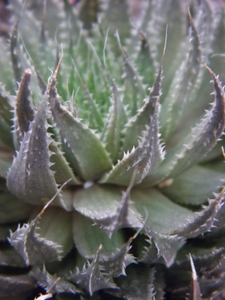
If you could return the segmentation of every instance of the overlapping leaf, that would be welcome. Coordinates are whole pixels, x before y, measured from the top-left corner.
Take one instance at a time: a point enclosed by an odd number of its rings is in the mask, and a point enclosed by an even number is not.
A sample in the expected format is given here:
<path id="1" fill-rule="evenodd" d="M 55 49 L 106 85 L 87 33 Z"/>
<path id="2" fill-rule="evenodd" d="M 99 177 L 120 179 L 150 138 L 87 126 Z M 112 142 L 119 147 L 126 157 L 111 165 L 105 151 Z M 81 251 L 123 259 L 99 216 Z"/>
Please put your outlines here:
<path id="1" fill-rule="evenodd" d="M 73 161 L 70 162 L 75 171 L 82 179 L 87 180 L 92 180 L 97 178 L 103 173 L 107 171 L 111 168 L 111 161 L 108 154 L 105 149 L 103 145 L 95 134 L 91 130 L 81 123 L 81 121 L 74 117 L 60 104 L 58 96 L 55 88 L 56 80 L 53 76 L 51 83 L 49 87 L 49 99 L 53 118 L 57 126 L 64 141 L 71 153 L 73 157 Z"/>
<path id="2" fill-rule="evenodd" d="M 54 175 L 50 168 L 50 162 L 49 164 L 50 155 L 48 147 L 49 147 L 50 139 L 46 130 L 47 128 L 47 99 L 44 97 L 28 132 L 24 133 L 24 136 L 19 151 L 14 159 L 7 176 L 7 184 L 10 191 L 19 198 L 29 203 L 36 204 L 41 204 L 45 203 L 53 197 L 57 192 L 57 186 L 55 182 Z M 58 195 L 58 201 L 60 198 Z"/>

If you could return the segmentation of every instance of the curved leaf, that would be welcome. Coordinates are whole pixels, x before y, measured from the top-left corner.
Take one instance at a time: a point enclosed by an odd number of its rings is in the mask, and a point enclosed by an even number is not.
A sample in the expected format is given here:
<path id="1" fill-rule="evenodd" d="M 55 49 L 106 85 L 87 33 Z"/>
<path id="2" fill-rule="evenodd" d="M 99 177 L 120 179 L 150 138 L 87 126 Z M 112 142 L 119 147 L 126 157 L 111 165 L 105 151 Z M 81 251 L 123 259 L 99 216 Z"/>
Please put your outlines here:
<path id="1" fill-rule="evenodd" d="M 198 81 L 197 80 L 199 74 L 200 68 L 202 64 L 201 57 L 200 43 L 198 34 L 190 14 L 189 12 L 189 18 L 191 30 L 191 45 L 186 58 L 184 62 L 180 68 L 177 72 L 173 82 L 171 86 L 171 90 L 163 104 L 163 108 L 161 112 L 160 119 L 160 123 L 162 126 L 163 137 L 166 141 L 179 124 L 182 117 L 185 109 L 185 105 L 189 99 Z"/>
<path id="2" fill-rule="evenodd" d="M 42 210 L 40 214 L 36 215 L 38 216 L 28 224 L 24 224 L 23 226 L 18 228 L 14 233 L 11 232 L 9 240 L 15 249 L 21 254 L 27 265 L 41 264 L 59 260 L 68 253 L 71 249 L 73 245 L 72 235 L 71 220 L 72 216 L 60 208 L 53 207 L 55 208 L 48 208 L 46 211 Z"/>
<path id="3" fill-rule="evenodd" d="M 41 204 L 45 203 L 55 195 L 58 191 L 53 172 L 50 169 L 51 164 L 49 162 L 50 155 L 48 147 L 49 147 L 50 139 L 47 133 L 47 100 L 44 98 L 41 103 L 34 120 L 31 124 L 29 131 L 25 133 L 19 151 L 13 161 L 12 165 L 9 170 L 7 178 L 7 185 L 10 191 L 19 198 L 31 204 Z M 57 196 L 58 202 L 61 197 Z"/>
<path id="4" fill-rule="evenodd" d="M 138 228 L 142 227 L 142 219 L 140 215 L 130 201 L 129 196 L 129 191 L 122 194 L 122 190 L 114 186 L 106 185 L 94 185 L 85 189 L 79 189 L 74 193 L 73 204 L 73 208 L 85 216 L 90 218 L 96 223 L 110 236 L 117 230 L 125 227 Z"/>
<path id="5" fill-rule="evenodd" d="M 159 184 L 160 189 L 162 193 L 175 202 L 186 205 L 188 204 L 193 205 L 199 205 L 203 204 L 207 202 L 208 198 L 212 197 L 213 192 L 218 192 L 222 185 L 225 179 L 225 175 L 221 172 L 218 172 L 214 170 L 205 168 L 201 166 L 194 166 L 179 176 L 174 178 L 170 183 L 169 180 L 164 182 L 165 186 L 163 183 Z M 169 184 L 167 185 L 167 181 Z"/>
<path id="6" fill-rule="evenodd" d="M 162 74 L 163 70 L 162 69 L 162 65 L 160 65 L 157 77 L 155 80 L 153 87 L 150 90 L 150 95 L 145 99 L 145 103 L 142 108 L 138 110 L 137 114 L 132 118 L 130 119 L 128 123 L 124 129 L 124 137 L 121 151 L 123 152 L 130 151 L 134 146 L 138 146 L 138 141 L 140 137 L 146 129 L 146 127 L 151 119 L 152 116 L 154 115 L 155 111 L 156 102 L 159 101 L 160 96 L 161 92 Z"/>
<path id="7" fill-rule="evenodd" d="M 225 101 L 223 89 L 218 79 L 214 73 L 207 67 L 207 68 L 213 79 L 214 85 L 214 90 L 215 98 L 212 104 L 212 109 L 206 113 L 206 115 L 197 126 L 192 129 L 191 133 L 187 136 L 183 145 L 180 144 L 169 150 L 164 160 L 158 168 L 151 174 L 147 175 L 143 182 L 144 185 L 152 185 L 164 180 L 170 178 L 177 176 L 201 160 L 216 144 L 218 140 L 223 133 L 225 125 Z"/>
<path id="8" fill-rule="evenodd" d="M 112 104 L 109 110 L 109 119 L 106 130 L 103 137 L 103 142 L 106 143 L 106 148 L 109 153 L 114 164 L 117 160 L 119 151 L 121 144 L 121 132 L 126 122 L 127 118 L 125 111 L 125 109 L 123 103 L 120 98 L 119 92 L 115 82 L 111 76 L 110 72 L 109 74 L 109 78 L 111 86 L 112 92 Z"/>
<path id="9" fill-rule="evenodd" d="M 100 245 L 102 245 L 102 249 L 101 253 L 103 256 L 109 256 L 117 250 L 115 249 L 120 249 L 124 243 L 124 238 L 122 232 L 118 231 L 110 238 L 97 226 L 93 226 L 93 221 L 80 214 L 76 212 L 73 212 L 73 221 L 72 225 L 73 231 L 73 236 L 75 244 L 78 250 L 81 255 L 87 258 L 93 258 Z"/>
<path id="10" fill-rule="evenodd" d="M 213 78 L 215 99 L 212 105 L 212 110 L 208 111 L 205 117 L 192 131 L 191 135 L 187 139 L 184 149 L 181 151 L 177 151 L 177 158 L 172 164 L 171 171 L 169 176 L 176 176 L 183 172 L 191 166 L 197 162 L 210 151 L 217 142 L 224 130 L 225 124 L 225 103 L 224 92 L 222 87 L 218 79 L 214 73 L 208 68 L 207 68 Z"/>
<path id="11" fill-rule="evenodd" d="M 128 186 L 130 182 L 134 172 L 135 172 L 135 178 L 134 183 L 136 184 L 140 183 L 147 174 L 155 168 L 158 163 L 162 160 L 164 155 L 163 150 L 159 143 L 158 122 L 158 104 L 157 100 L 152 104 L 154 108 L 154 114 L 150 118 L 149 123 L 148 123 L 137 148 L 133 148 L 130 153 L 125 154 L 121 161 L 118 162 L 111 171 L 104 176 L 100 181 L 102 183 L 109 183 Z"/>
<path id="12" fill-rule="evenodd" d="M 52 78 L 52 81 L 49 87 L 49 99 L 53 118 L 58 128 L 63 139 L 67 146 L 70 150 L 73 156 L 73 161 L 70 162 L 76 173 L 83 179 L 87 181 L 96 179 L 111 168 L 111 161 L 108 154 L 105 149 L 103 145 L 95 134 L 91 130 L 81 123 L 81 121 L 71 115 L 66 109 L 67 108 L 62 107 L 59 101 L 55 86 L 56 82 L 56 78 Z"/>

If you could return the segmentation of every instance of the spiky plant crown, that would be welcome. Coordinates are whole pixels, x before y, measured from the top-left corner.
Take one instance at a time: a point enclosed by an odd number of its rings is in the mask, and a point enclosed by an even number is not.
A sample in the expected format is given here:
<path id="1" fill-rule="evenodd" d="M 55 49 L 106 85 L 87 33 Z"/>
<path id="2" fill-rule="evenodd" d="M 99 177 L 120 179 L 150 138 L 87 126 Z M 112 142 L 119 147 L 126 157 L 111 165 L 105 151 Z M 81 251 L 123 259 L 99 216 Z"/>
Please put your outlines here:
<path id="1" fill-rule="evenodd" d="M 225 123 L 225 104 L 223 87 L 214 71 L 222 75 L 224 70 L 224 12 L 214 11 L 206 0 L 190 4 L 191 13 L 182 7 L 182 1 L 174 0 L 149 1 L 139 26 L 132 25 L 127 1 L 110 0 L 105 2 L 92 0 L 81 2 L 80 7 L 73 9 L 66 0 L 63 4 L 50 0 L 43 6 L 37 1 L 29 1 L 23 6 L 21 0 L 10 1 L 15 23 L 8 46 L 2 39 L 0 49 L 1 53 L 0 92 L 1 102 L 0 111 L 1 219 L 0 285 L 2 289 L 0 299 L 29 298 L 42 287 L 47 296 L 54 295 L 55 299 L 184 299 L 188 294 L 190 299 L 204 299 L 225 289 L 224 247 L 225 239 L 223 184 L 225 178 L 223 166 L 223 134 Z M 213 97 L 209 96 L 214 87 Z"/>

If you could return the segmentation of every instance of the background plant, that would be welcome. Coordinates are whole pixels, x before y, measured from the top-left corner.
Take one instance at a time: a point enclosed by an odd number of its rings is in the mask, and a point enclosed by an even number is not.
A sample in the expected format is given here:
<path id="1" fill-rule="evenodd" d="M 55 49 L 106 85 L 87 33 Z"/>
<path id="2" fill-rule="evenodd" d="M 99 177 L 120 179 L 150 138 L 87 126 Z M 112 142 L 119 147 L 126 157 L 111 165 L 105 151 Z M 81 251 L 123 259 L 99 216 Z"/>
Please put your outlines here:
<path id="1" fill-rule="evenodd" d="M 2 106 L 0 110 L 1 140 L 0 162 L 1 166 L 1 272 L 0 281 L 3 297 L 31 297 L 43 287 L 42 293 L 52 294 L 57 299 L 183 299 L 189 293 L 191 300 L 215 296 L 224 289 L 224 197 L 223 182 L 224 178 L 223 161 L 224 93 L 222 85 L 224 65 L 224 42 L 221 38 L 224 33 L 224 16 L 222 11 L 213 11 L 206 0 L 198 4 L 190 2 L 190 12 L 183 11 L 180 1 L 149 1 L 139 29 L 133 26 L 130 19 L 127 2 L 114 0 L 106 2 L 85 1 L 73 9 L 66 0 L 63 4 L 48 0 L 45 7 L 39 2 L 28 1 L 24 7 L 20 1 L 11 1 L 15 24 L 12 31 L 9 45 L 1 44 L 1 66 L 0 79 L 3 83 L 0 90 Z"/>

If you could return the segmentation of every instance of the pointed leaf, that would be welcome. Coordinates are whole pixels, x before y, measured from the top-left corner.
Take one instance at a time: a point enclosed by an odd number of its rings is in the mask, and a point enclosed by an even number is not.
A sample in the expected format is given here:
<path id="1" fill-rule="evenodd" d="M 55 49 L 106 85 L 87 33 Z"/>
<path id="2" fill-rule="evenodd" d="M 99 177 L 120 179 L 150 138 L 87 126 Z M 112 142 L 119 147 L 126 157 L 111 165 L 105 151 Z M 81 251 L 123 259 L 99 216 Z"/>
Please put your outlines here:
<path id="1" fill-rule="evenodd" d="M 215 279 L 205 279 L 201 280 L 200 285 L 200 286 L 202 293 L 202 298 L 205 299 L 209 299 L 216 294 L 218 294 L 218 297 L 220 297 L 220 293 L 218 292 L 221 292 L 222 298 L 220 299 L 223 299 L 223 294 L 225 287 L 225 274 L 222 274 L 219 279 L 215 281 Z"/>
<path id="2" fill-rule="evenodd" d="M 47 134 L 47 125 L 46 121 L 47 117 L 47 103 L 45 97 L 41 103 L 34 120 L 31 124 L 29 131 L 25 133 L 20 149 L 13 161 L 11 168 L 9 170 L 7 178 L 7 184 L 10 191 L 19 198 L 31 204 L 41 204 L 45 203 L 57 193 L 57 188 L 53 173 L 50 169 L 49 157 L 50 157 L 48 146 L 50 142 L 50 138 Z M 59 201 L 59 196 L 57 198 Z"/>
<path id="3" fill-rule="evenodd" d="M 177 203 L 184 204 L 199 205 L 203 204 L 207 202 L 208 198 L 212 197 L 212 192 L 217 192 L 221 187 L 223 181 L 224 183 L 225 177 L 222 172 L 218 172 L 211 169 L 207 169 L 201 166 L 194 166 L 179 176 L 170 181 L 169 180 L 161 183 L 159 186 L 163 194 L 172 200 Z M 201 179 L 204 178 L 204 181 Z"/>
<path id="4" fill-rule="evenodd" d="M 156 71 L 155 67 L 156 63 L 153 59 L 151 51 L 150 43 L 146 35 L 140 30 L 138 31 L 138 35 L 140 46 L 140 47 L 136 61 L 136 64 L 138 68 L 138 72 L 143 75 L 143 81 L 147 84 L 148 84 L 154 80 L 155 75 Z M 150 6 L 150 4 L 147 5 Z M 144 30 L 146 30 L 145 27 Z"/>
<path id="5" fill-rule="evenodd" d="M 104 271 L 108 274 L 112 275 L 113 277 L 117 277 L 121 275 L 126 275 L 125 268 L 132 263 L 136 263 L 133 256 L 130 254 L 128 254 L 128 250 L 129 251 L 131 247 L 130 245 L 133 240 L 136 236 L 137 235 L 135 235 L 128 240 L 126 244 L 125 244 L 118 250 L 114 253 L 107 257 L 105 257 L 101 263 L 104 268 Z"/>
<path id="6" fill-rule="evenodd" d="M 207 67 L 208 70 L 213 78 L 215 94 L 215 98 L 211 109 L 196 127 L 192 129 L 192 131 L 186 138 L 184 145 L 179 145 L 170 150 L 167 155 L 165 159 L 157 169 L 153 173 L 148 175 L 145 179 L 143 183 L 146 185 L 150 185 L 155 184 L 165 179 L 177 176 L 182 173 L 201 160 L 216 144 L 223 132 L 225 124 L 225 102 L 223 89 L 218 79 L 214 73 Z"/>
<path id="7" fill-rule="evenodd" d="M 143 262 L 152 264 L 152 263 L 156 262 L 158 263 L 162 261 L 162 258 L 167 267 L 170 267 L 174 262 L 175 261 L 178 250 L 185 244 L 185 239 L 180 237 L 176 235 L 164 235 L 152 232 L 146 225 L 145 227 L 145 231 L 149 238 L 150 246 L 148 249 L 146 246 L 144 253 L 144 257 L 140 260 Z"/>
<path id="8" fill-rule="evenodd" d="M 21 228 L 19 227 L 15 232 L 10 234 L 9 240 L 12 245 L 18 252 L 23 258 L 26 264 L 29 265 L 44 263 L 51 261 L 59 260 L 61 257 L 61 253 L 60 246 L 56 244 L 51 241 L 48 241 L 42 238 L 40 238 L 36 232 L 36 222 L 32 222 L 29 224 L 24 224 Z"/>
<path id="9" fill-rule="evenodd" d="M 12 109 L 13 111 L 14 103 L 14 97 L 11 96 L 6 90 L 4 86 L 0 83 L 0 99 L 1 103 L 0 110 L 0 115 L 5 121 L 6 122 L 10 125 L 11 125 L 11 120 L 13 116 Z"/>
<path id="10" fill-rule="evenodd" d="M 88 128 L 83 125 L 78 119 L 73 117 L 65 108 L 61 106 L 58 97 L 55 87 L 56 82 L 55 78 L 52 78 L 52 81 L 49 87 L 49 99 L 51 107 L 52 114 L 55 122 L 59 130 L 62 137 L 69 148 L 75 160 L 70 162 L 75 170 L 75 173 L 79 175 L 82 179 L 87 180 L 92 180 L 98 178 L 102 174 L 107 171 L 111 168 L 111 162 L 108 154 L 105 149 L 103 145 L 95 134 Z"/>
<path id="11" fill-rule="evenodd" d="M 55 164 L 51 167 L 52 172 L 53 171 L 55 171 L 55 176 L 54 174 L 55 179 L 58 184 L 62 184 L 68 180 L 69 179 L 71 179 L 69 183 L 68 184 L 76 185 L 80 185 L 81 183 L 78 178 L 76 178 L 74 174 L 62 152 L 57 145 L 57 143 L 53 141 L 49 146 L 50 151 L 53 153 L 50 159 L 51 162 Z"/>
<path id="12" fill-rule="evenodd" d="M 80 290 L 73 284 L 68 281 L 61 278 L 56 275 L 51 275 L 43 266 L 43 270 L 36 268 L 32 271 L 32 275 L 37 281 L 40 286 L 44 287 L 47 293 L 69 293 L 73 294 L 80 293 Z"/>
<path id="13" fill-rule="evenodd" d="M 119 297 L 127 297 L 124 299 L 135 300 L 142 300 L 144 299 L 149 300 L 153 300 L 154 298 L 154 273 L 155 273 L 154 269 L 149 266 L 141 264 L 142 265 L 132 265 L 128 267 L 127 272 L 127 277 L 123 276 L 119 277 L 116 281 L 117 285 L 120 287 L 120 291 L 116 291 L 112 294 L 116 294 Z"/>
<path id="14" fill-rule="evenodd" d="M 13 30 L 10 39 L 10 50 L 11 58 L 14 74 L 15 80 L 16 82 L 20 82 L 22 75 L 22 71 L 21 62 L 19 57 L 17 48 L 18 38 L 18 27 L 19 21 L 18 19 L 13 28 Z"/>
<path id="15" fill-rule="evenodd" d="M 177 231 L 190 222 L 189 220 L 194 219 L 195 214 L 188 209 L 174 203 L 167 198 L 157 190 L 153 188 L 148 188 L 142 189 L 134 187 L 131 192 L 131 199 L 135 204 L 135 206 L 140 213 L 144 215 L 144 211 L 146 208 L 148 218 L 146 224 L 150 229 L 153 232 L 164 235 L 170 235 Z"/>
<path id="16" fill-rule="evenodd" d="M 192 132 L 192 136 L 188 138 L 187 142 L 184 149 L 179 153 L 177 153 L 177 160 L 173 162 L 172 170 L 170 176 L 176 176 L 197 162 L 210 151 L 217 142 L 223 132 L 225 124 L 225 102 L 223 89 L 216 76 L 209 68 L 207 68 L 213 78 L 215 94 L 215 99 L 213 103 L 212 110 L 208 111 L 206 117 L 194 128 Z"/>
<path id="17" fill-rule="evenodd" d="M 12 245 L 21 255 L 25 261 L 27 265 L 43 264 L 48 262 L 60 260 L 62 256 L 67 254 L 71 249 L 73 245 L 71 227 L 71 215 L 59 208 L 52 208 L 45 211 L 45 207 L 30 224 L 25 224 L 17 229 L 14 233 L 11 232 L 9 239 Z M 49 221 L 52 224 L 49 227 Z"/>
<path id="18" fill-rule="evenodd" d="M 93 222 L 89 219 L 74 211 L 73 216 L 73 225 L 72 223 L 73 230 L 73 234 L 74 240 L 76 247 L 81 255 L 87 258 L 93 258 L 96 252 L 100 245 L 102 245 L 102 255 L 107 256 L 113 253 L 116 249 L 120 249 L 124 243 L 124 238 L 122 232 L 118 231 L 113 235 L 111 239 L 97 226 L 93 226 Z"/>
<path id="19" fill-rule="evenodd" d="M 127 1 L 113 0 L 111 0 L 107 2 L 107 7 L 104 13 L 103 17 L 101 21 L 101 25 L 102 29 L 107 30 L 108 27 L 110 30 L 110 36 L 112 36 L 118 29 L 122 42 L 124 42 L 126 38 L 130 36 L 130 22 L 128 10 L 129 10 L 128 3 Z M 118 52 L 118 49 L 115 44 L 115 51 Z M 114 36 L 112 41 L 112 43 L 115 41 Z"/>
<path id="20" fill-rule="evenodd" d="M 117 165 L 107 174 L 101 179 L 100 183 L 110 183 L 122 185 L 129 185 L 135 169 L 135 184 L 140 183 L 147 174 L 156 167 L 157 164 L 162 160 L 164 155 L 163 150 L 159 143 L 158 122 L 158 106 L 157 97 L 154 102 L 151 103 L 152 109 L 154 110 L 154 114 L 150 118 L 142 137 L 137 148 L 132 149 L 130 153 L 124 155 L 123 159 L 117 163 Z"/>
<path id="21" fill-rule="evenodd" d="M 90 218 L 95 222 L 110 236 L 117 230 L 120 228 L 127 227 L 138 228 L 142 227 L 142 219 L 140 215 L 130 201 L 129 195 L 129 191 L 124 192 L 122 196 L 122 190 L 116 188 L 108 185 L 94 185 L 85 189 L 81 189 L 77 190 L 74 194 L 73 206 L 75 210 L 86 216 Z"/>
<path id="22" fill-rule="evenodd" d="M 106 131 L 103 138 L 103 142 L 106 143 L 106 150 L 110 153 L 113 163 L 115 163 L 117 159 L 121 143 L 121 132 L 126 122 L 127 118 L 125 111 L 124 106 L 120 98 L 119 92 L 115 82 L 111 76 L 110 72 L 109 75 L 109 80 L 111 85 L 112 93 L 112 102 L 111 106 L 109 110 L 109 120 L 107 126 Z"/>
<path id="23" fill-rule="evenodd" d="M 25 132 L 28 132 L 30 124 L 33 121 L 35 113 L 32 103 L 31 98 L 30 88 L 31 76 L 31 70 L 27 69 L 24 74 L 22 79 L 20 83 L 16 98 L 15 114 L 14 119 L 14 144 L 16 149 L 19 149 L 19 145 L 22 140 L 23 137 Z"/>
<path id="24" fill-rule="evenodd" d="M 200 44 L 198 34 L 189 11 L 189 18 L 191 29 L 191 46 L 187 55 L 186 59 L 180 68 L 177 72 L 173 82 L 171 86 L 171 91 L 163 104 L 163 108 L 160 120 L 163 126 L 162 130 L 164 139 L 167 139 L 168 137 L 174 130 L 179 124 L 185 109 L 185 105 L 189 99 L 197 81 L 198 76 L 202 62 L 201 61 L 201 55 Z"/>
<path id="25" fill-rule="evenodd" d="M 125 87 L 126 91 L 129 91 L 129 93 L 126 93 L 126 97 L 124 98 L 124 102 L 128 105 L 131 111 L 131 115 L 132 115 L 136 114 L 138 107 L 138 106 L 146 96 L 146 91 L 138 72 L 132 65 L 129 59 L 127 54 L 122 46 L 120 42 L 120 38 L 118 32 L 116 32 L 116 35 L 120 50 L 122 54 L 123 58 L 124 65 L 124 69 Z"/>
<path id="26" fill-rule="evenodd" d="M 212 248 L 207 247 L 207 248 L 203 247 L 203 244 L 206 245 L 203 240 L 192 240 L 192 242 L 191 243 L 187 243 L 181 250 L 178 255 L 177 260 L 178 265 L 174 266 L 174 268 L 182 268 L 180 269 L 189 271 L 190 269 L 190 262 L 187 258 L 187 253 L 193 253 L 193 259 L 195 267 L 198 271 L 199 277 L 204 276 L 204 275 L 209 277 L 212 273 L 215 278 L 216 276 L 217 270 L 221 265 L 224 259 L 225 253 L 225 249 L 223 248 L 218 249 L 214 247 Z"/>
<path id="27" fill-rule="evenodd" d="M 199 212 L 196 212 L 189 222 L 189 224 L 187 223 L 183 226 L 183 230 L 179 228 L 179 231 L 175 231 L 175 234 L 176 233 L 187 238 L 192 238 L 204 233 L 210 230 L 216 218 L 216 216 L 218 212 L 223 204 L 224 200 L 224 189 L 222 189 L 220 193 L 216 194 L 216 198 L 215 199 L 211 199 L 209 200 L 209 204 L 207 207 L 203 205 L 203 210 Z"/>
<path id="28" fill-rule="evenodd" d="M 71 227 L 72 219 L 72 214 L 59 207 L 48 207 L 41 216 L 37 224 L 36 230 L 37 234 L 41 238 L 45 239 L 59 245 L 60 246 L 61 254 L 64 257 L 70 252 L 74 244 L 73 242 L 72 225 Z"/>
<path id="29" fill-rule="evenodd" d="M 151 119 L 151 118 L 154 114 L 155 110 L 156 102 L 159 102 L 160 95 L 161 93 L 162 71 L 162 65 L 160 65 L 160 66 L 157 77 L 152 88 L 150 89 L 150 93 L 149 97 L 145 99 L 145 103 L 143 107 L 139 109 L 137 114 L 132 118 L 130 120 L 126 126 L 124 130 L 124 138 L 123 142 L 122 151 L 125 152 L 132 149 L 133 146 L 138 146 L 138 140 L 145 130 Z"/>
<path id="30" fill-rule="evenodd" d="M 114 288 L 116 288 L 115 287 L 114 283 L 110 282 L 110 278 L 105 274 L 101 271 L 101 267 L 99 264 L 100 250 L 101 252 L 102 247 L 100 246 L 97 251 L 95 256 L 91 264 L 87 264 L 89 265 L 81 271 L 76 273 L 77 274 L 72 274 L 68 276 L 69 280 L 75 283 L 80 287 L 85 290 L 88 291 L 91 296 L 92 296 L 94 292 L 101 289 Z"/>
<path id="31" fill-rule="evenodd" d="M 33 121 L 34 117 L 34 110 L 32 106 L 30 91 L 31 71 L 30 69 L 27 69 L 24 74 L 22 79 L 20 83 L 19 89 L 17 94 L 16 105 L 15 113 L 16 121 L 18 124 L 18 128 L 20 133 L 22 134 L 28 131 L 30 123 Z"/>
<path id="32" fill-rule="evenodd" d="M 192 278 L 191 293 L 190 300 L 199 300 L 203 299 L 201 297 L 201 293 L 198 281 L 197 274 L 195 268 L 194 263 L 192 259 L 191 255 L 189 255 L 191 264 L 192 274 Z"/>
<path id="33" fill-rule="evenodd" d="M 110 216 L 99 220 L 97 218 L 95 221 L 108 235 L 110 238 L 118 229 L 125 228 L 141 228 L 142 226 L 142 218 L 135 209 L 130 202 L 130 190 L 128 186 L 127 192 L 123 192 L 123 193 L 120 204 L 118 205 L 117 210 L 117 211 Z"/>
<path id="34" fill-rule="evenodd" d="M 89 108 L 88 115 L 87 120 L 88 118 L 88 123 L 90 128 L 95 129 L 99 131 L 103 128 L 104 124 L 102 116 L 100 111 L 100 107 L 97 105 L 96 100 L 90 92 L 89 90 L 78 71 L 75 63 L 74 62 L 74 67 L 78 77 L 80 81 L 83 88 L 84 96 L 87 100 Z M 93 77 L 97 77 L 97 73 L 96 76 Z M 89 82 L 91 81 L 90 79 Z"/>

